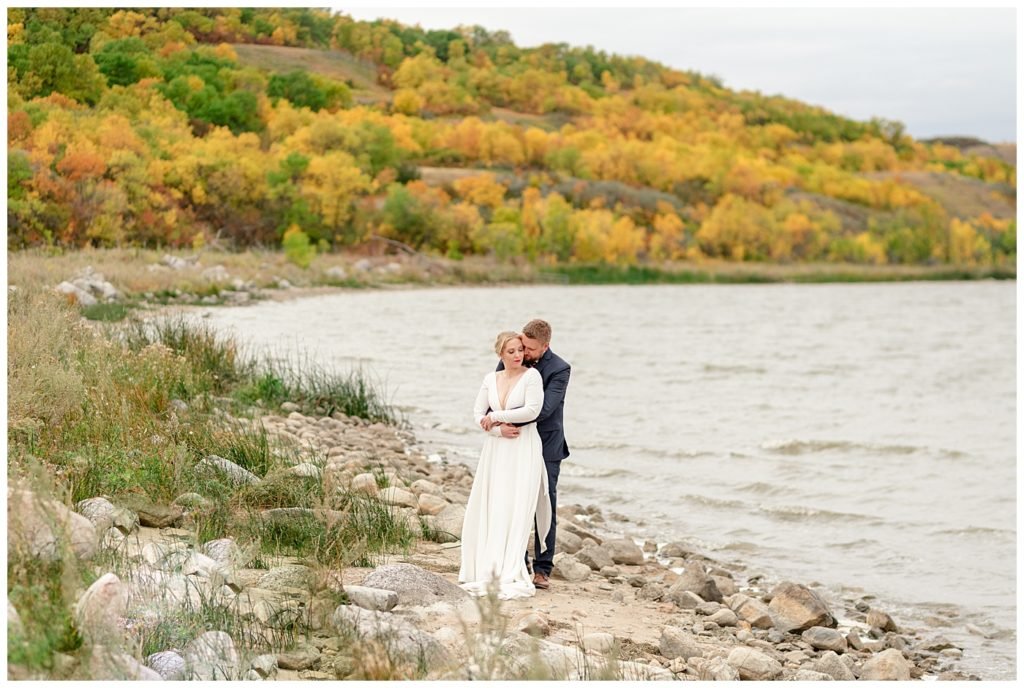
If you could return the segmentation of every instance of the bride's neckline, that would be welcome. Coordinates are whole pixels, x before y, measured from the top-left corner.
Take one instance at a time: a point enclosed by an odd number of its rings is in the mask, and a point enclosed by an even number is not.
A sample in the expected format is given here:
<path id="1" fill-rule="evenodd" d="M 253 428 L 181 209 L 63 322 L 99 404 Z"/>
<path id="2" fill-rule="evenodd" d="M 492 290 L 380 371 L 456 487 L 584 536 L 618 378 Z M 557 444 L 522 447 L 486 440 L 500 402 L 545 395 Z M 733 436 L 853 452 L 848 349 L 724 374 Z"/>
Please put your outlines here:
<path id="1" fill-rule="evenodd" d="M 508 378 L 507 370 L 497 371 L 495 378 L 495 385 L 499 403 L 501 410 L 506 410 L 505 406 L 508 398 L 511 393 L 516 387 L 525 375 L 527 368 L 521 373 L 520 373 L 506 391 L 504 398 L 501 397 L 500 393 L 500 389 L 498 385 L 498 375 L 501 373 L 506 373 L 505 377 Z"/>

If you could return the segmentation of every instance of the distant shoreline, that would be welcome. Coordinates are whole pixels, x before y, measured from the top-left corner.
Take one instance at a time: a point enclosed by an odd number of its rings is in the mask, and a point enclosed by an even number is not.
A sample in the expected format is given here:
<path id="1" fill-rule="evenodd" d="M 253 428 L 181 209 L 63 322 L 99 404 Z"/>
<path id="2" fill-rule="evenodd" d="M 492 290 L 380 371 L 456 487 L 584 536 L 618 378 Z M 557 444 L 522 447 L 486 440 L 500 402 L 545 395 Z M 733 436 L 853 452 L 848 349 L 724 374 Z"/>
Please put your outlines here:
<path id="1" fill-rule="evenodd" d="M 629 266 L 598 264 L 571 264 L 547 265 L 502 262 L 476 256 L 460 260 L 416 254 L 363 256 L 354 254 L 318 254 L 306 268 L 290 262 L 282 251 L 254 250 L 236 253 L 218 250 L 180 251 L 167 252 L 147 249 L 90 249 L 55 253 L 36 249 L 8 253 L 8 284 L 16 288 L 55 289 L 60 283 L 99 274 L 117 290 L 117 296 L 90 307 L 98 319 L 121 319 L 128 309 L 170 305 L 236 305 L 269 299 L 279 300 L 342 289 L 406 288 L 445 286 L 723 284 L 824 283 L 933 281 L 1016 280 L 1016 267 L 922 266 L 884 266 L 815 263 L 807 264 L 732 263 L 723 261 L 675 262 Z"/>

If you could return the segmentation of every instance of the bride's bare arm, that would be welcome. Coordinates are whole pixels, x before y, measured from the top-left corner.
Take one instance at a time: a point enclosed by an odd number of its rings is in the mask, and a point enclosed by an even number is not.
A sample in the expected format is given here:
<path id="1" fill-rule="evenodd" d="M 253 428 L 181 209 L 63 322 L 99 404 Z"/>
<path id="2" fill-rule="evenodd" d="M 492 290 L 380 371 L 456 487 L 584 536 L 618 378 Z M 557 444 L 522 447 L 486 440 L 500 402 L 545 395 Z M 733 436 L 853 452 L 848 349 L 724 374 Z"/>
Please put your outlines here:
<path id="1" fill-rule="evenodd" d="M 543 383 L 540 375 L 535 369 L 526 371 L 527 378 L 524 382 L 525 388 L 525 402 L 524 406 L 503 411 L 491 411 L 489 415 L 492 420 L 507 423 L 527 423 L 535 420 L 540 412 L 544 399 Z"/>

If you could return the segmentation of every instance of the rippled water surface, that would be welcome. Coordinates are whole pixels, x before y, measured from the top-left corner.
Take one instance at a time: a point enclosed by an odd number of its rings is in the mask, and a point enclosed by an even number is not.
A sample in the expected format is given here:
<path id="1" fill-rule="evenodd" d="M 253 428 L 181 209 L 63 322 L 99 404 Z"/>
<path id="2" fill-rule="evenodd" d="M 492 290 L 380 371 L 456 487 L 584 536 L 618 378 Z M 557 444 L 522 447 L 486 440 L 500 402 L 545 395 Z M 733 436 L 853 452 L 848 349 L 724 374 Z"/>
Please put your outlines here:
<path id="1" fill-rule="evenodd" d="M 496 363 L 490 347 L 498 330 L 518 328 L 532 317 L 544 317 L 554 325 L 553 349 L 574 365 L 566 405 L 566 431 L 572 454 L 564 465 L 558 489 L 563 503 L 595 504 L 630 518 L 635 535 L 692 542 L 722 560 L 745 562 L 751 570 L 825 584 L 839 594 L 845 585 L 861 587 L 906 626 L 944 635 L 966 648 L 961 667 L 989 679 L 1016 676 L 1015 284 L 985 282 L 864 285 L 790 285 L 468 288 L 357 292 L 213 311 L 210 320 L 253 344 L 280 353 L 301 350 L 342 368 L 361 363 L 381 377 L 422 438 L 453 459 L 473 463 L 481 440 L 472 427 L 471 406 L 482 376 Z"/>

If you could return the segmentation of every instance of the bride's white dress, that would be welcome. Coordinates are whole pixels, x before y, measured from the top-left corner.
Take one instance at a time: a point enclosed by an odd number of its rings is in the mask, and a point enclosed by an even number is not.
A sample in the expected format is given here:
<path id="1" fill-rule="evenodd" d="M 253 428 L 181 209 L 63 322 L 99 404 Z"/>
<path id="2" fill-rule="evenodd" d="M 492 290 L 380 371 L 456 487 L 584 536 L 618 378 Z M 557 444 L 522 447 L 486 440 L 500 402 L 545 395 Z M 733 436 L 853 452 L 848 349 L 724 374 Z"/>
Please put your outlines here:
<path id="1" fill-rule="evenodd" d="M 474 415 L 477 428 L 490 407 L 492 420 L 514 423 L 530 423 L 521 427 L 519 437 L 511 439 L 501 437 L 499 427 L 486 435 L 468 503 L 463 529 L 459 581 L 462 587 L 475 596 L 487 594 L 489 584 L 496 579 L 500 600 L 532 596 L 536 593 L 525 562 L 525 554 L 532 543 L 531 532 L 535 522 L 541 524 L 540 543 L 544 542 L 552 517 L 540 437 L 534 422 L 543 404 L 543 386 L 539 371 L 528 369 L 515 383 L 502 406 L 499 399 L 495 373 L 491 372 L 485 377 L 474 406 Z"/>

